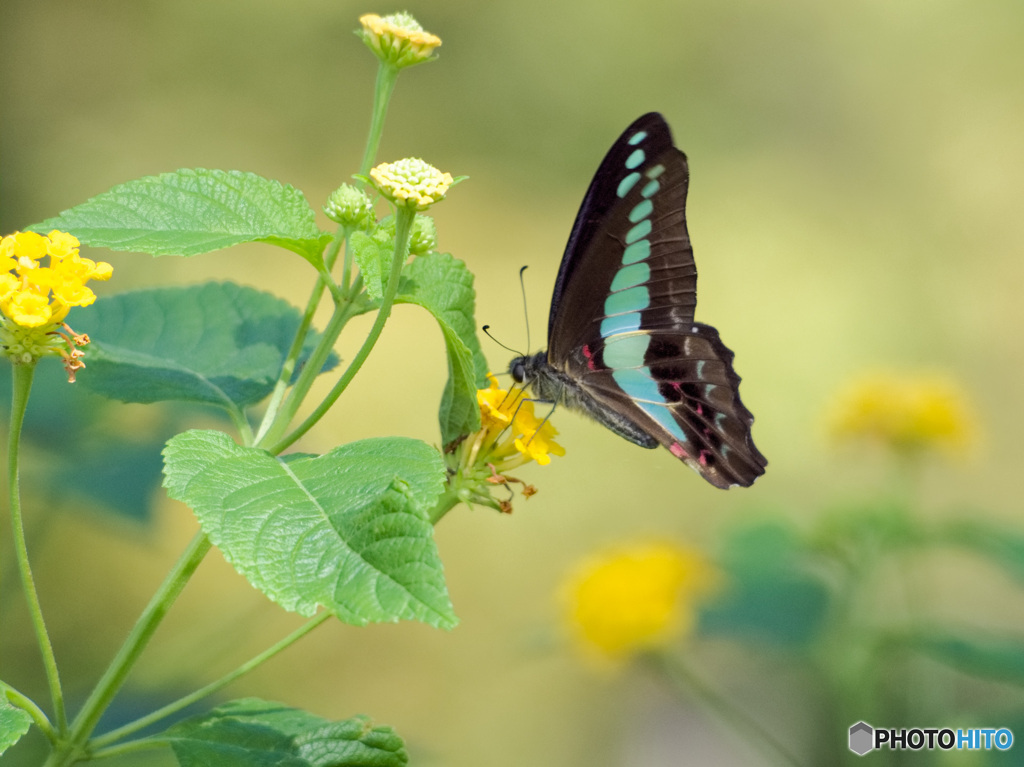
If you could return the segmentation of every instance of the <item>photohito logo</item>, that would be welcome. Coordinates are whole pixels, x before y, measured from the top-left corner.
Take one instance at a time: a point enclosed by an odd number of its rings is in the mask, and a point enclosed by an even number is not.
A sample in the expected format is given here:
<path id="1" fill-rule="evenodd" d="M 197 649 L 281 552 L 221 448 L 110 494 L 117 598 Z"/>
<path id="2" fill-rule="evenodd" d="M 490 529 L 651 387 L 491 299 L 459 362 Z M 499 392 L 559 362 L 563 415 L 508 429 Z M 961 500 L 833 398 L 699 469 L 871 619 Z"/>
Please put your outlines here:
<path id="1" fill-rule="evenodd" d="M 1007 728 L 975 728 L 971 729 L 927 728 L 875 728 L 861 720 L 850 727 L 848 746 L 851 751 L 862 756 L 875 749 L 908 750 L 934 749 L 949 750 L 1008 750 L 1013 744 L 1013 733 Z"/>

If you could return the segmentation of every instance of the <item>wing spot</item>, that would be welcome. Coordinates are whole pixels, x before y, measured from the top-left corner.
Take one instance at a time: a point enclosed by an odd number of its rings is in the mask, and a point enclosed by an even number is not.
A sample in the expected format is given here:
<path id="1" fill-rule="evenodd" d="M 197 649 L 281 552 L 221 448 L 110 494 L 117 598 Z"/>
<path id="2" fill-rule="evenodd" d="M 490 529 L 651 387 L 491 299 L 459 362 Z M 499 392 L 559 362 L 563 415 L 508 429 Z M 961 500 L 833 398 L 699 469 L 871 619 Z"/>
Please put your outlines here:
<path id="1" fill-rule="evenodd" d="M 652 225 L 650 219 L 646 219 L 633 226 L 627 233 L 625 239 L 626 244 L 630 245 L 638 241 L 647 237 L 652 232 Z"/>
<path id="2" fill-rule="evenodd" d="M 636 223 L 649 217 L 653 211 L 653 203 L 649 200 L 645 199 L 638 203 L 630 212 L 628 217 L 631 223 Z"/>
<path id="3" fill-rule="evenodd" d="M 632 189 L 640 179 L 640 174 L 634 171 L 623 178 L 620 182 L 617 188 L 617 196 L 620 198 L 624 198 Z"/>
<path id="4" fill-rule="evenodd" d="M 665 166 L 661 164 L 653 166 L 646 171 L 644 175 L 650 180 L 654 180 L 658 178 L 663 174 L 665 170 Z"/>

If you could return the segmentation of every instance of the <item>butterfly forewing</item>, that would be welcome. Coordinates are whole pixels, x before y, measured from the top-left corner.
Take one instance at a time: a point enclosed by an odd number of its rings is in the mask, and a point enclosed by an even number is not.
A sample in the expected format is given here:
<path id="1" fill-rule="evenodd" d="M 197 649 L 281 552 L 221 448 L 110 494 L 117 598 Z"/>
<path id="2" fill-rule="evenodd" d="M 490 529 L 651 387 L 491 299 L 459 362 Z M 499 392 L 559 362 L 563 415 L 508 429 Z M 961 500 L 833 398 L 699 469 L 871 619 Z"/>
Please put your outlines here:
<path id="1" fill-rule="evenodd" d="M 685 155 L 673 146 L 668 126 L 659 114 L 651 113 L 636 120 L 608 152 L 594 177 L 574 224 L 556 283 L 549 322 L 549 360 L 555 365 L 589 340 L 636 325 L 638 307 L 643 306 L 645 327 L 677 328 L 692 323 L 696 301 L 696 273 L 684 216 L 689 174 Z"/>

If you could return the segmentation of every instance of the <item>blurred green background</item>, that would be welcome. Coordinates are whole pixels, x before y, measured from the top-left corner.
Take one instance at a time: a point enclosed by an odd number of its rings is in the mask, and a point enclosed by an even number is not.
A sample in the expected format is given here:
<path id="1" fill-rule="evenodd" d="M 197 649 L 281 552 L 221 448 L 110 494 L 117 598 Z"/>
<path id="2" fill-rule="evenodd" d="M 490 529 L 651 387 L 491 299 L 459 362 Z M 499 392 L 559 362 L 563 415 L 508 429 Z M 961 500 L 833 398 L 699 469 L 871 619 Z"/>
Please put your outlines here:
<path id="1" fill-rule="evenodd" d="M 969 391 L 983 436 L 976 450 L 925 472 L 921 508 L 938 516 L 952 503 L 983 507 L 996 519 L 1017 524 L 1019 500 L 1024 272 L 1024 5 L 1018 2 L 710 2 L 410 2 L 403 9 L 314 0 L 233 3 L 227 0 L 3 0 L 0 20 L 0 232 L 23 228 L 129 179 L 187 166 L 246 170 L 293 184 L 318 208 L 328 193 L 359 168 L 377 62 L 352 33 L 362 13 L 408 10 L 443 41 L 439 61 L 403 73 L 390 112 L 379 159 L 421 156 L 446 171 L 471 176 L 435 210 L 441 248 L 466 261 L 477 276 L 477 319 L 513 348 L 526 345 L 517 270 L 525 264 L 533 347 L 542 345 L 551 285 L 581 196 L 608 145 L 639 113 L 662 111 L 691 162 L 690 228 L 701 278 L 697 319 L 715 325 L 733 351 L 768 472 L 751 490 L 715 491 L 663 451 L 642 451 L 570 413 L 555 413 L 567 456 L 520 473 L 541 490 L 510 517 L 459 508 L 439 525 L 437 537 L 461 625 L 450 634 L 415 625 L 325 628 L 229 690 L 232 697 L 256 694 L 337 718 L 364 711 L 407 737 L 417 764 L 445 766 L 755 764 L 758 757 L 639 676 L 594 674 L 561 641 L 555 594 L 576 558 L 610 542 L 663 535 L 714 550 L 724 531 L 764 514 L 804 523 L 830 502 L 876 494 L 887 472 L 876 455 L 832 450 L 822 435 L 821 414 L 832 391 L 866 368 L 942 370 Z M 34 561 L 66 683 L 74 699 L 85 694 L 196 525 L 188 511 L 152 490 L 155 510 L 148 522 L 125 520 L 90 502 L 61 506 L 33 526 Z M 299 624 L 249 587 L 215 551 L 174 610 L 133 676 L 135 694 L 181 693 L 225 672 Z M 311 452 L 370 435 L 403 434 L 436 442 L 436 406 L 446 377 L 441 336 L 414 307 L 398 307 L 373 357 L 328 420 L 299 446 Z M 188 260 L 92 251 L 116 267 L 101 294 L 142 286 L 233 279 L 303 303 L 312 278 L 308 265 L 276 248 L 251 246 Z M 813 727 L 816 701 L 798 667 L 773 668 L 725 642 L 703 648 L 696 667 L 784 735 Z M 1024 634 L 1024 594 L 989 569 L 953 559 L 935 575 L 934 588 L 959 588 L 958 619 L 993 622 Z M 12 682 L 43 691 L 17 595 L 7 594 L 16 627 L 0 640 Z M 688 733 L 685 762 L 635 750 L 658 727 Z M 149 409 L 115 407 L 107 427 L 141 434 L 160 429 Z M 342 337 L 341 356 L 351 357 L 369 318 Z M 484 339 L 493 370 L 504 370 L 509 354 Z M 29 495 L 29 515 L 47 514 L 42 497 Z"/>

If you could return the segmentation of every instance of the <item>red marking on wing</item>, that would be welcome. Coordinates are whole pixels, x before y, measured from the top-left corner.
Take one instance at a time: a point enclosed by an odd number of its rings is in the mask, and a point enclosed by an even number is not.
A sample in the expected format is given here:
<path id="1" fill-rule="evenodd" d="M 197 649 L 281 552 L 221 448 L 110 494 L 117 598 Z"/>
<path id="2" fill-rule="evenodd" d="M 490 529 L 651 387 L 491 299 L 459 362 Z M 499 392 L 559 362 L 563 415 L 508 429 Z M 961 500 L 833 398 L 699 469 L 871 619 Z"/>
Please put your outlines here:
<path id="1" fill-rule="evenodd" d="M 701 450 L 699 456 L 699 462 L 701 466 L 707 466 L 707 456 L 709 451 L 705 450 Z"/>
<path id="2" fill-rule="evenodd" d="M 587 360 L 587 365 L 590 370 L 596 370 L 597 369 L 593 359 L 593 354 L 590 349 L 589 345 L 585 344 L 582 348 L 583 353 Z"/>
<path id="3" fill-rule="evenodd" d="M 669 447 L 671 453 L 678 458 L 682 459 L 687 457 L 687 453 L 678 442 L 673 442 Z"/>

